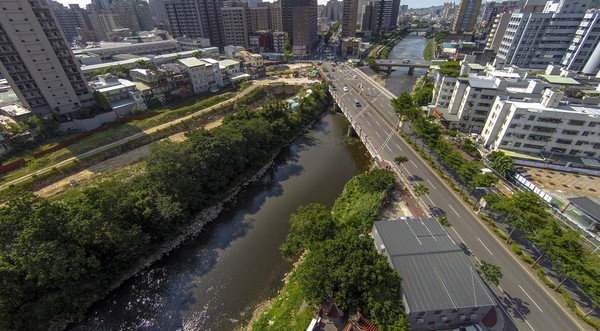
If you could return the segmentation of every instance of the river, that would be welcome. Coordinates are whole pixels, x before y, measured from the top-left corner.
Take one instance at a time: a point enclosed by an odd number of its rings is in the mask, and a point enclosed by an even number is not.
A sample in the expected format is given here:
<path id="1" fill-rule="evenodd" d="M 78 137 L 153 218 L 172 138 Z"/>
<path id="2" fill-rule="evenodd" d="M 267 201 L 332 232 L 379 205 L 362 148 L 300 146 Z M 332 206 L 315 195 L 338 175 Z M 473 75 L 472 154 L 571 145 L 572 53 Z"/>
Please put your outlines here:
<path id="1" fill-rule="evenodd" d="M 388 59 L 410 59 L 414 61 L 423 61 L 423 51 L 427 43 L 428 39 L 421 36 L 412 35 L 408 35 L 397 44 L 388 55 Z M 414 69 L 414 75 L 408 75 L 408 68 L 399 68 L 393 72 L 385 79 L 385 87 L 396 96 L 403 92 L 410 92 L 417 78 L 427 73 L 427 69 Z"/>
<path id="2" fill-rule="evenodd" d="M 167 256 L 129 280 L 91 308 L 83 322 L 68 329 L 73 330 L 232 330 L 247 323 L 258 303 L 276 294 L 281 287 L 283 275 L 292 268 L 290 262 L 282 259 L 278 249 L 285 239 L 289 229 L 288 217 L 302 204 L 317 202 L 330 207 L 350 178 L 367 170 L 370 160 L 366 150 L 360 141 L 346 137 L 348 122 L 342 115 L 328 113 L 305 134 L 299 137 L 276 158 L 274 166 L 258 181 L 248 186 L 230 203 L 214 222 L 208 224 L 201 234 L 174 250 Z"/>

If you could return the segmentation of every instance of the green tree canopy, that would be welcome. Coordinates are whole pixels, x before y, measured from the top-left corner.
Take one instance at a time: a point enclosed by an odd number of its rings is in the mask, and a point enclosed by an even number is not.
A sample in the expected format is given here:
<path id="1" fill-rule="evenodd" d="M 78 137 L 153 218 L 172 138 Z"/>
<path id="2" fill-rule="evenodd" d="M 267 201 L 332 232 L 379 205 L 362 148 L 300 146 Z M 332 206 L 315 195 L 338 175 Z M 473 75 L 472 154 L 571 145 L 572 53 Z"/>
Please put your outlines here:
<path id="1" fill-rule="evenodd" d="M 481 265 L 479 266 L 479 270 L 481 274 L 485 281 L 489 282 L 497 286 L 500 284 L 500 281 L 503 276 L 501 267 L 485 261 L 481 261 Z"/>
<path id="2" fill-rule="evenodd" d="M 331 214 L 324 205 L 318 204 L 308 204 L 298 208 L 297 212 L 293 214 L 290 219 L 290 230 L 288 234 L 286 242 L 281 247 L 282 254 L 287 257 L 293 257 L 303 252 L 306 248 L 310 249 L 316 244 L 332 238 L 335 232 L 335 224 Z"/>

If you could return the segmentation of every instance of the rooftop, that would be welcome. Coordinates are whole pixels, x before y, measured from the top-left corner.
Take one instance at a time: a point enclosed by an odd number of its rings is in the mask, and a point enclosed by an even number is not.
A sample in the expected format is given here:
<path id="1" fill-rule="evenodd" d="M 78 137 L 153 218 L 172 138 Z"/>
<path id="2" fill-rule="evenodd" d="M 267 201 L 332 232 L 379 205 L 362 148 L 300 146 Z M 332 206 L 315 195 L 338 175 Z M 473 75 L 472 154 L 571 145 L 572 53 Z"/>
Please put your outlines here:
<path id="1" fill-rule="evenodd" d="M 470 86 L 476 88 L 494 89 L 497 88 L 495 79 L 474 78 L 467 78 L 468 81 Z"/>
<path id="2" fill-rule="evenodd" d="M 31 111 L 17 104 L 12 104 L 14 105 L 9 105 L 1 107 L 0 108 L 3 111 L 9 115 L 14 117 L 17 116 L 26 115 L 31 113 Z"/>
<path id="3" fill-rule="evenodd" d="M 223 60 L 219 61 L 219 65 L 223 67 L 233 66 L 235 65 L 239 65 L 239 61 L 232 60 L 228 59 Z"/>
<path id="4" fill-rule="evenodd" d="M 485 68 L 485 67 L 479 64 L 475 63 L 468 63 L 469 68 L 472 70 L 484 70 Z"/>
<path id="5" fill-rule="evenodd" d="M 150 58 L 144 57 L 138 57 L 138 58 L 119 61 L 103 63 L 99 64 L 89 65 L 83 65 L 81 66 L 81 70 L 84 74 L 89 73 L 95 70 L 99 70 L 104 69 L 108 67 L 115 66 L 115 67 L 120 65 L 123 66 L 127 66 L 134 65 L 137 61 L 141 60 L 145 62 L 151 62 Z"/>
<path id="6" fill-rule="evenodd" d="M 193 57 L 189 58 L 179 59 L 178 62 L 186 66 L 187 67 L 192 67 L 203 66 L 207 65 L 207 63 L 196 58 Z"/>
<path id="7" fill-rule="evenodd" d="M 464 307 L 475 307 L 497 305 L 492 296 L 461 248 L 451 239 L 438 221 L 434 219 L 413 220 L 379 221 L 375 222 L 373 231 L 380 236 L 385 246 L 385 253 L 394 268 L 402 278 L 402 290 L 407 312 L 416 312 L 447 309 L 458 309 Z"/>
<path id="8" fill-rule="evenodd" d="M 551 84 L 572 85 L 582 85 L 574 79 L 570 77 L 564 77 L 556 75 L 538 75 L 541 77 Z"/>
<path id="9" fill-rule="evenodd" d="M 579 209 L 583 211 L 587 214 L 594 218 L 598 221 L 600 221 L 600 207 L 597 203 L 590 199 L 586 197 L 576 197 L 574 198 L 569 198 L 568 200 Z"/>

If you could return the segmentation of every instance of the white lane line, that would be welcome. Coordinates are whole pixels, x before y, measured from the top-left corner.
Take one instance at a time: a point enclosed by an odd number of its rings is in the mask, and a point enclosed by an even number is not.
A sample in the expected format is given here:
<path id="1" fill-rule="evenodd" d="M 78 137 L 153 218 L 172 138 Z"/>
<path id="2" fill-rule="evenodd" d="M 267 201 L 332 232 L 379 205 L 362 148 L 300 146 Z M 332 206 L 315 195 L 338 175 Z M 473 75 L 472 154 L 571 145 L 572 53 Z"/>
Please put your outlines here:
<path id="1" fill-rule="evenodd" d="M 520 284 L 519 287 L 526 295 L 535 305 L 540 311 L 540 312 L 544 312 L 543 311 L 539 306 L 531 297 L 521 286 Z"/>
<path id="2" fill-rule="evenodd" d="M 482 264 L 482 263 L 480 259 L 473 255 L 473 256 L 477 261 L 481 266 Z M 470 252 L 470 249 L 469 250 Z"/>
<path id="3" fill-rule="evenodd" d="M 378 126 L 382 126 L 381 125 L 376 119 L 375 122 L 376 122 Z"/>
<path id="4" fill-rule="evenodd" d="M 480 239 L 481 238 L 477 238 L 477 239 L 484 247 L 490 254 L 491 255 L 493 256 L 494 255 L 489 249 Z"/>
<path id="5" fill-rule="evenodd" d="M 427 180 L 434 190 L 436 189 L 434 185 L 433 185 L 429 179 L 427 179 Z"/>
<path id="6" fill-rule="evenodd" d="M 396 147 L 401 151 L 402 151 L 402 148 L 396 143 L 395 142 Z"/>
<path id="7" fill-rule="evenodd" d="M 518 313 L 525 322 L 531 329 L 531 330 L 535 331 L 535 330 L 531 325 L 525 318 L 522 314 L 518 307 L 515 306 L 513 302 L 508 296 L 506 292 L 499 286 L 498 287 L 505 296 L 505 297 L 510 303 Z"/>
<path id="8" fill-rule="evenodd" d="M 416 169 L 417 167 L 417 165 L 411 160 L 409 160 L 413 165 Z"/>
<path id="9" fill-rule="evenodd" d="M 433 202 L 429 196 L 427 196 L 427 197 L 431 203 L 434 207 L 437 207 L 434 202 Z"/>
<path id="10" fill-rule="evenodd" d="M 456 215 L 460 217 L 460 214 L 450 205 L 448 206 L 454 211 Z"/>
<path id="11" fill-rule="evenodd" d="M 367 122 L 368 125 L 369 123 L 369 126 L 373 126 L 372 125 L 367 119 L 366 123 Z"/>
<path id="12" fill-rule="evenodd" d="M 391 152 L 393 152 L 391 148 L 390 149 L 389 145 L 384 146 Z"/>
<path id="13" fill-rule="evenodd" d="M 381 138 L 381 135 L 377 132 L 379 131 L 375 131 L 376 135 Z"/>
<path id="14" fill-rule="evenodd" d="M 455 229 L 453 226 L 452 229 L 458 237 L 465 245 L 466 247 L 466 244 L 462 237 L 461 237 Z M 470 249 L 469 250 L 470 252 Z"/>

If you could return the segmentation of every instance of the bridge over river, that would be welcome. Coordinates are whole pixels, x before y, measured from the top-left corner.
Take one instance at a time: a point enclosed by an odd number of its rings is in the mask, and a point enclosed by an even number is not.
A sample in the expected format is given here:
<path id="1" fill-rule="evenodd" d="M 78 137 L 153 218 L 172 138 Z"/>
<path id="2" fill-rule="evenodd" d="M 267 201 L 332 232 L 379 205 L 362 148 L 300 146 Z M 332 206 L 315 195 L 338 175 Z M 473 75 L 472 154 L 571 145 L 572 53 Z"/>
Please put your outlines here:
<path id="1" fill-rule="evenodd" d="M 415 68 L 429 68 L 431 65 L 431 61 L 416 61 L 410 60 L 410 62 L 406 62 L 406 60 L 400 60 L 398 59 L 394 60 L 380 59 L 376 59 L 375 62 L 381 67 L 387 67 L 387 73 L 389 74 L 393 68 L 405 67 L 409 68 L 408 74 L 413 75 Z"/>

